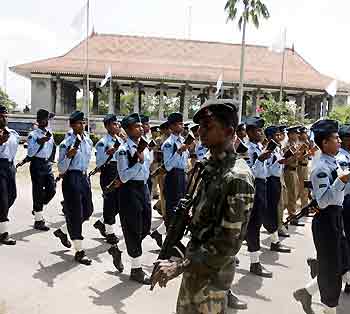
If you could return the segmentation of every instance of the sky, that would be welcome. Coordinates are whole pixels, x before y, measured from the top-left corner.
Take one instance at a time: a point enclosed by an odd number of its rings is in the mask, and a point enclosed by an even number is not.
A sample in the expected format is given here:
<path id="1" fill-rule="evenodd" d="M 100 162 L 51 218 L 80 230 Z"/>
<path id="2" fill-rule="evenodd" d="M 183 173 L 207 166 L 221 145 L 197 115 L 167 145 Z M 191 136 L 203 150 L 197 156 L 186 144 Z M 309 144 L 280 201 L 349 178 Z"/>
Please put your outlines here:
<path id="1" fill-rule="evenodd" d="M 348 38 L 350 4 L 349 0 L 263 0 L 269 8 L 271 16 L 267 21 L 262 21 L 259 30 L 250 25 L 247 30 L 247 43 L 269 46 L 285 26 L 287 30 L 287 44 L 290 48 L 294 44 L 295 50 L 299 53 L 319 71 L 336 78 L 350 82 L 350 62 L 349 58 L 350 42 Z M 93 25 L 96 33 L 154 36 L 176 38 L 188 38 L 200 40 L 240 43 L 241 37 L 236 21 L 226 23 L 225 0 L 90 0 Z M 61 55 L 65 53 L 80 41 L 71 27 L 72 22 L 87 0 L 0 0 L 1 5 L 0 18 L 0 86 L 4 87 L 4 64 L 9 66 Z M 7 70 L 7 93 L 19 104 L 30 103 L 30 81 Z M 191 19 L 189 19 L 189 7 L 191 7 Z"/>

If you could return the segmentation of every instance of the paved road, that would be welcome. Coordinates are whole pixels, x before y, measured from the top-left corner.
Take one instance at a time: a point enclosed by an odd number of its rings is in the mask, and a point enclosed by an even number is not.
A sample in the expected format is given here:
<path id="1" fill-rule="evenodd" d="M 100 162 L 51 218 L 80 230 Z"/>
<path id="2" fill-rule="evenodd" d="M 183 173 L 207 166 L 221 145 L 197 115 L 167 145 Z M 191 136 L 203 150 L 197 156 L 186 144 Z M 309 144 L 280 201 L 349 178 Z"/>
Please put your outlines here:
<path id="1" fill-rule="evenodd" d="M 165 289 L 157 289 L 151 293 L 146 287 L 128 281 L 130 266 L 127 256 L 124 255 L 125 270 L 123 274 L 116 273 L 110 257 L 107 252 L 108 247 L 91 225 L 101 214 L 101 194 L 98 188 L 98 176 L 93 180 L 95 212 L 90 222 L 86 224 L 85 229 L 87 252 L 93 259 L 93 265 L 89 267 L 73 263 L 73 252 L 61 246 L 51 232 L 46 233 L 38 232 L 32 229 L 31 202 L 31 188 L 28 167 L 23 167 L 18 174 L 18 198 L 11 211 L 11 230 L 18 242 L 16 247 L 0 246 L 0 314 L 169 314 L 174 312 L 180 279 L 175 280 Z M 265 265 L 275 273 L 273 279 L 262 279 L 248 274 L 249 261 L 245 245 L 239 254 L 241 265 L 238 270 L 233 287 L 234 291 L 249 303 L 249 310 L 240 312 L 248 314 L 268 313 L 275 314 L 302 314 L 301 306 L 292 300 L 292 290 L 302 286 L 310 279 L 305 261 L 306 257 L 315 254 L 310 229 L 310 220 L 306 220 L 306 228 L 291 228 L 292 237 L 283 242 L 294 250 L 292 254 L 284 255 L 269 252 L 268 248 L 269 244 L 265 241 L 267 234 L 262 231 L 263 245 L 263 253 L 261 258 Z M 48 223 L 53 229 L 59 227 L 64 220 L 60 213 L 61 188 L 59 185 L 58 193 L 45 211 Z M 157 252 L 157 247 L 151 238 L 146 238 L 144 245 L 144 268 L 150 271 Z M 350 314 L 350 297 L 342 294 L 340 307 L 338 314 Z M 315 297 L 314 307 L 317 314 L 321 312 L 319 298 Z M 160 223 L 160 219 L 155 215 L 153 222 L 154 226 Z M 121 236 L 121 230 L 119 225 L 118 232 Z"/>

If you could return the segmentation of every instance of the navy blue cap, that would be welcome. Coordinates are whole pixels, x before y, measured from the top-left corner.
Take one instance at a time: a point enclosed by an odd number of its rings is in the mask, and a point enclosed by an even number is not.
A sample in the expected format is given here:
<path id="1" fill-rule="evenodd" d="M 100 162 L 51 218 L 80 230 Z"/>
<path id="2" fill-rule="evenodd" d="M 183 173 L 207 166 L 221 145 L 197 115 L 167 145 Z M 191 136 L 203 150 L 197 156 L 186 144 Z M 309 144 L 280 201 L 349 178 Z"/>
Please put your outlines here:
<path id="1" fill-rule="evenodd" d="M 150 128 L 151 132 L 159 132 L 160 131 L 160 127 L 158 126 L 153 126 Z"/>
<path id="2" fill-rule="evenodd" d="M 288 127 L 287 125 L 281 125 L 279 126 L 280 132 L 283 132 L 284 133 Z"/>
<path id="3" fill-rule="evenodd" d="M 199 124 L 195 124 L 191 126 L 190 129 L 193 133 L 196 133 L 197 132 L 199 128 Z"/>
<path id="4" fill-rule="evenodd" d="M 301 126 L 299 129 L 299 133 L 307 133 L 308 132 L 308 128 L 304 126 Z"/>
<path id="5" fill-rule="evenodd" d="M 342 125 L 339 130 L 339 135 L 341 138 L 346 137 L 350 137 L 350 124 L 344 124 L 346 125 Z"/>
<path id="6" fill-rule="evenodd" d="M 78 111 L 75 111 L 71 114 L 69 119 L 70 123 L 73 123 L 79 121 L 84 121 L 84 113 L 80 111 L 76 110 Z"/>
<path id="7" fill-rule="evenodd" d="M 299 133 L 300 131 L 301 126 L 300 125 L 298 126 L 293 126 L 289 127 L 286 129 L 288 133 Z"/>
<path id="8" fill-rule="evenodd" d="M 103 121 L 104 125 L 105 125 L 109 123 L 117 122 L 118 120 L 117 121 L 117 116 L 114 114 L 108 114 L 104 117 Z"/>
<path id="9" fill-rule="evenodd" d="M 268 138 L 273 137 L 273 135 L 279 132 L 281 132 L 279 127 L 277 126 L 270 126 L 266 128 L 264 132 L 266 137 Z"/>
<path id="10" fill-rule="evenodd" d="M 44 109 L 39 109 L 37 112 L 37 120 L 48 120 L 49 118 L 50 112 Z"/>
<path id="11" fill-rule="evenodd" d="M 247 117 L 245 122 L 247 130 L 249 128 L 263 128 L 265 123 L 264 119 L 263 119 L 259 117 Z"/>
<path id="12" fill-rule="evenodd" d="M 205 101 L 199 110 L 194 114 L 193 121 L 198 124 L 200 119 L 204 117 L 216 116 L 218 118 L 232 121 L 236 119 L 238 104 L 236 101 L 229 99 L 210 99 Z"/>
<path id="13" fill-rule="evenodd" d="M 7 107 L 6 107 L 2 105 L 0 105 L 0 114 L 8 114 L 8 112 Z"/>
<path id="14" fill-rule="evenodd" d="M 161 131 L 163 129 L 168 129 L 169 127 L 169 123 L 167 121 L 163 122 L 162 125 L 161 123 L 159 127 Z"/>
<path id="15" fill-rule="evenodd" d="M 121 124 L 122 128 L 126 129 L 131 125 L 135 123 L 141 123 L 141 118 L 139 114 L 138 113 L 134 113 L 130 115 L 126 117 L 125 116 L 121 122 Z"/>
<path id="16" fill-rule="evenodd" d="M 140 115 L 141 121 L 142 124 L 147 123 L 149 123 L 150 120 L 148 116 L 144 115 Z"/>
<path id="17" fill-rule="evenodd" d="M 246 127 L 245 123 L 241 123 L 237 126 L 237 130 L 245 130 L 246 128 Z"/>
<path id="18" fill-rule="evenodd" d="M 172 113 L 168 116 L 167 121 L 169 125 L 180 122 L 183 122 L 183 116 L 182 114 L 178 112 L 173 112 L 175 113 Z"/>
<path id="19" fill-rule="evenodd" d="M 339 130 L 339 123 L 335 120 L 326 119 L 324 120 L 320 120 L 314 123 L 311 128 L 314 134 L 318 134 L 322 133 L 326 134 L 337 133 Z"/>

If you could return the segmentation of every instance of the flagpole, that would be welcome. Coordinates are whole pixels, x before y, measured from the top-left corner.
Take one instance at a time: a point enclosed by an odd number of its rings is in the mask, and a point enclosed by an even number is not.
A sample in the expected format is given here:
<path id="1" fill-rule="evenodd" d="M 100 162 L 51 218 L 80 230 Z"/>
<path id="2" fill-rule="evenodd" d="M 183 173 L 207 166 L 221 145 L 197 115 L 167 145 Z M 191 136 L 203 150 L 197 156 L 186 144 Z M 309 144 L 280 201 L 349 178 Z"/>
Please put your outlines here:
<path id="1" fill-rule="evenodd" d="M 286 36 L 287 30 L 285 27 L 284 34 L 284 41 L 283 45 L 282 62 L 281 76 L 280 87 L 280 93 L 279 100 L 281 103 L 283 98 L 283 94 L 284 76 L 285 63 L 286 51 Z"/>
<path id="2" fill-rule="evenodd" d="M 90 127 L 89 129 L 90 123 L 90 104 L 89 85 L 89 62 L 88 64 L 89 56 L 89 2 L 91 1 L 87 0 L 87 21 L 86 26 L 87 24 L 86 35 L 86 69 L 87 89 L 87 102 L 86 100 L 87 106 L 87 127 L 89 133 Z"/>
<path id="3" fill-rule="evenodd" d="M 108 113 L 114 113 L 113 103 L 112 86 L 112 68 L 110 64 L 111 77 L 110 75 L 110 79 L 109 94 L 109 110 L 110 112 Z"/>

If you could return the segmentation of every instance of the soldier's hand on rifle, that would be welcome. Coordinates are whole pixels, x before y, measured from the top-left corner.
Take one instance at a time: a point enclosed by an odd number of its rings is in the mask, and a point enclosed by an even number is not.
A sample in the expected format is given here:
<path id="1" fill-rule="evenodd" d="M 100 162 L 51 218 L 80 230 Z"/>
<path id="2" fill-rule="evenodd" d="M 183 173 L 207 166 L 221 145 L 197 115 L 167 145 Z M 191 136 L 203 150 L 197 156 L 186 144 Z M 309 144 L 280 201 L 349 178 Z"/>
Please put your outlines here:
<path id="1" fill-rule="evenodd" d="M 136 153 L 138 156 L 138 161 L 141 163 L 145 162 L 144 161 L 144 153 L 143 152 L 139 153 L 141 152 L 136 152 Z"/>
<path id="2" fill-rule="evenodd" d="M 180 154 L 181 154 L 189 148 L 189 145 L 184 144 L 179 148 L 178 148 L 177 152 Z"/>
<path id="3" fill-rule="evenodd" d="M 271 151 L 264 151 L 258 158 L 258 160 L 263 162 L 264 161 L 270 158 L 272 153 Z"/>
<path id="4" fill-rule="evenodd" d="M 157 270 L 152 278 L 152 284 L 151 282 L 152 287 L 156 286 L 157 282 L 158 283 L 160 287 L 166 287 L 167 283 L 171 280 L 178 276 L 181 272 L 179 268 L 179 264 L 176 262 L 164 261 L 160 261 Z"/>
<path id="5" fill-rule="evenodd" d="M 277 162 L 280 164 L 286 165 L 287 164 L 289 160 L 285 158 L 282 159 Z"/>
<path id="6" fill-rule="evenodd" d="M 114 153 L 118 150 L 116 148 L 112 147 L 113 148 L 109 148 L 106 152 L 106 154 L 110 156 L 116 154 Z"/>
<path id="7" fill-rule="evenodd" d="M 350 173 L 346 173 L 348 174 L 344 174 L 338 177 L 344 184 L 348 183 L 350 179 Z"/>
<path id="8" fill-rule="evenodd" d="M 45 136 L 37 140 L 37 142 L 40 146 L 41 145 L 49 141 L 51 139 L 49 137 Z"/>
<path id="9" fill-rule="evenodd" d="M 66 153 L 67 158 L 72 158 L 76 155 L 78 150 L 75 148 L 71 148 L 67 153 L 67 155 Z"/>
<path id="10" fill-rule="evenodd" d="M 6 132 L 2 132 L 0 135 L 0 145 L 1 145 L 8 141 L 10 135 Z"/>
<path id="11" fill-rule="evenodd" d="M 117 179 L 114 181 L 114 186 L 116 189 L 120 187 L 122 184 L 121 180 Z"/>

